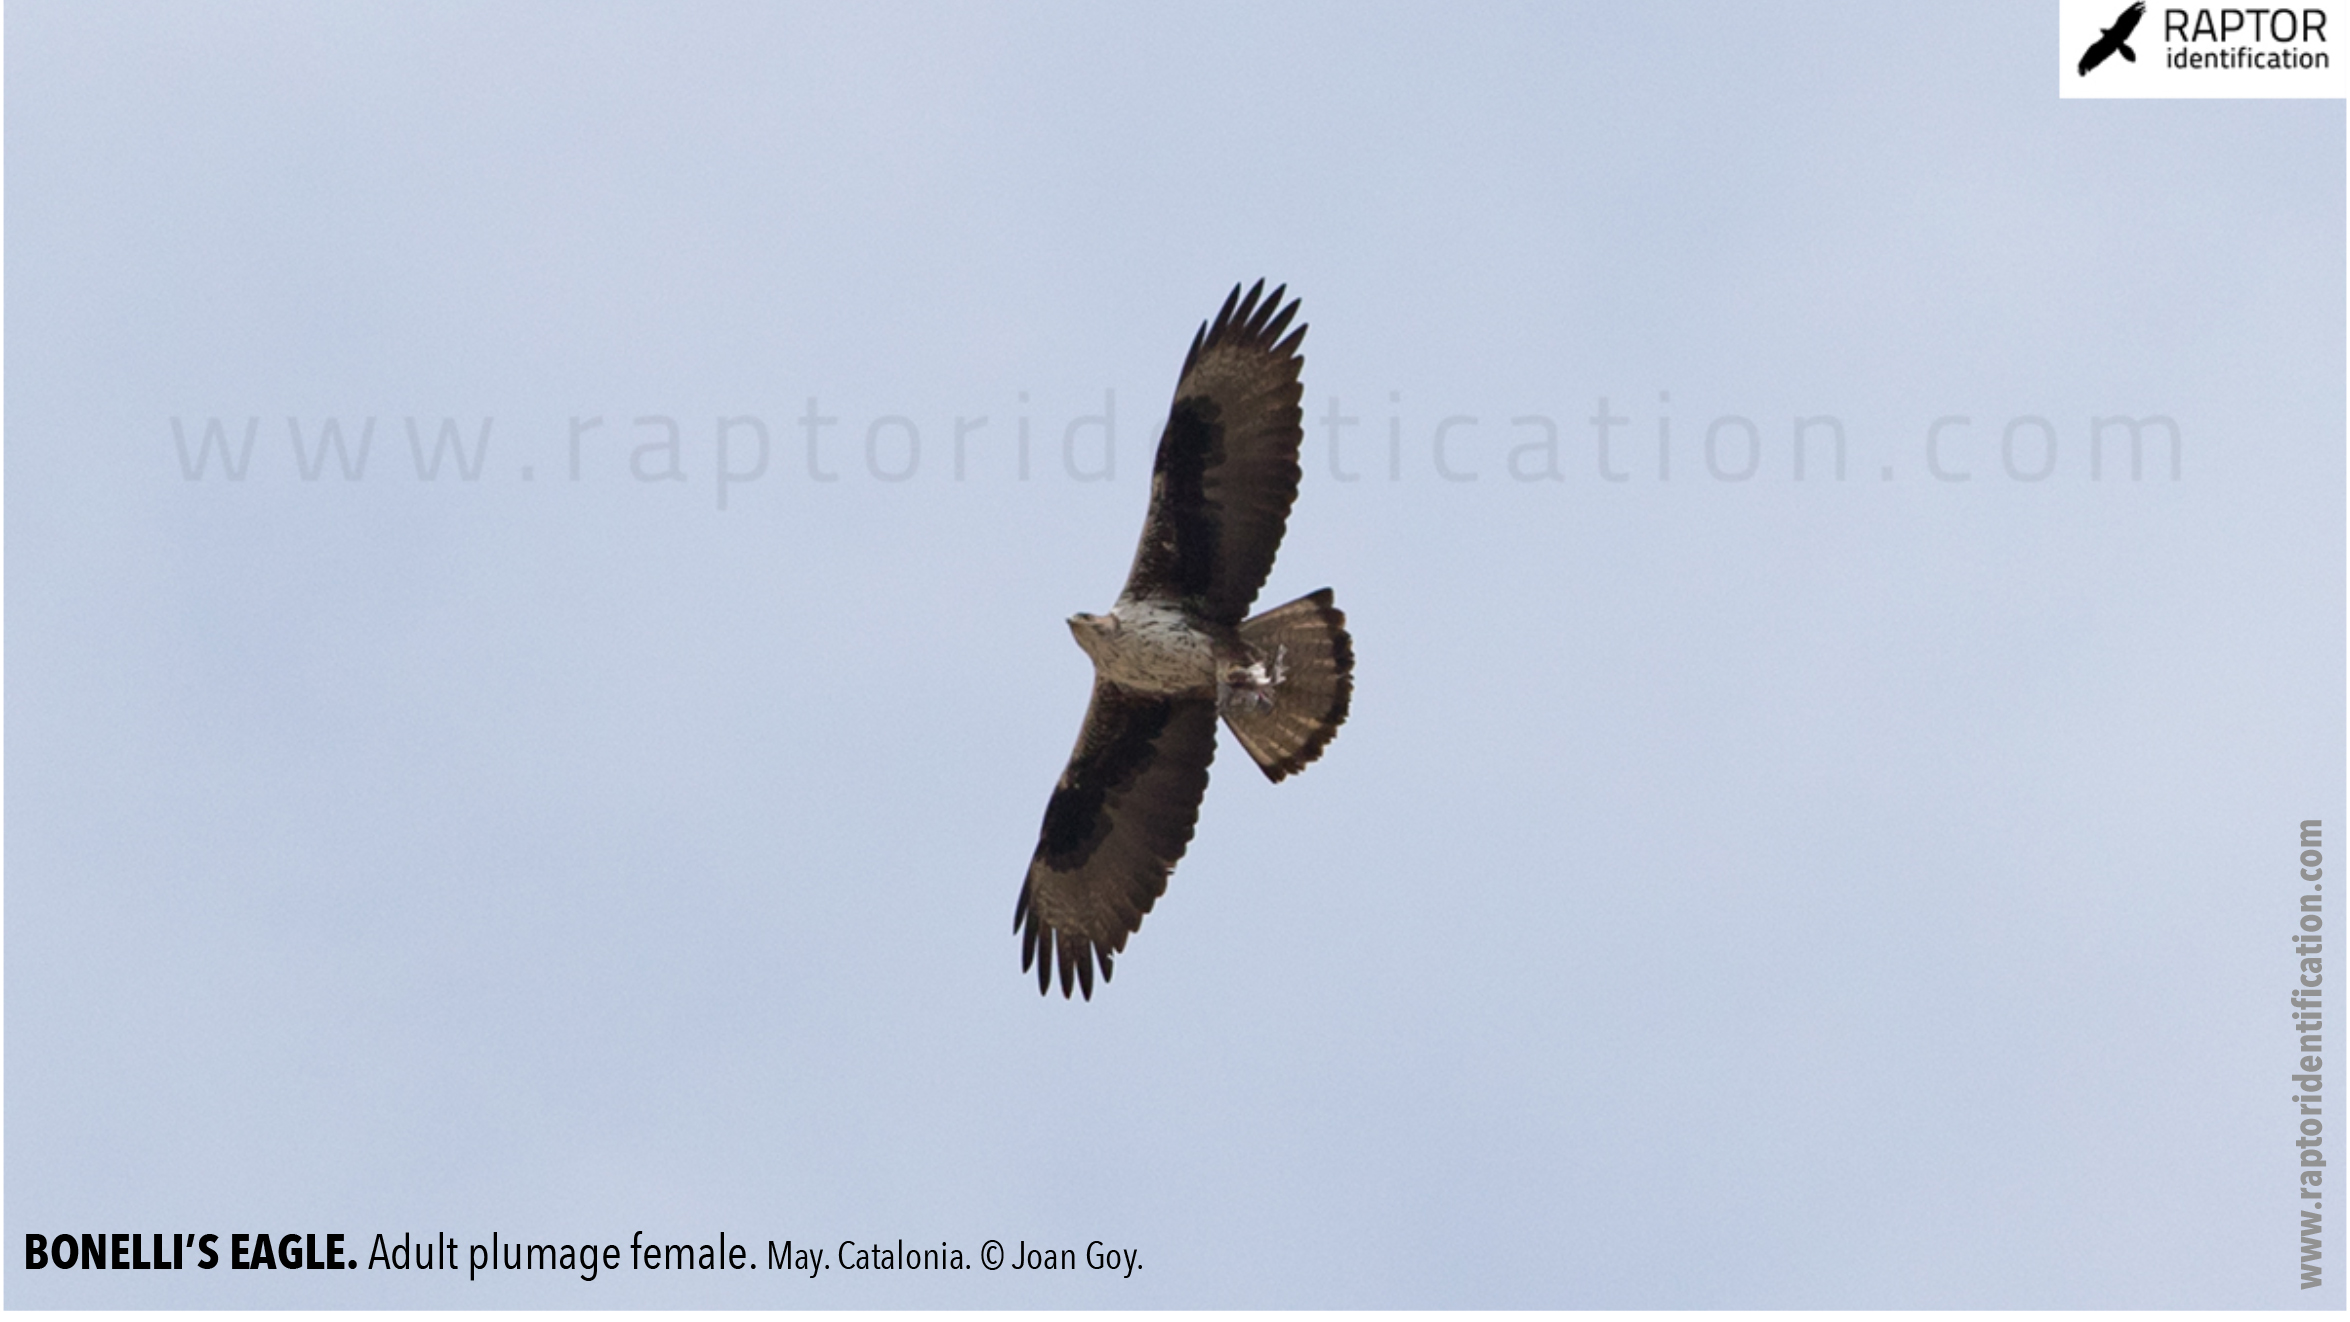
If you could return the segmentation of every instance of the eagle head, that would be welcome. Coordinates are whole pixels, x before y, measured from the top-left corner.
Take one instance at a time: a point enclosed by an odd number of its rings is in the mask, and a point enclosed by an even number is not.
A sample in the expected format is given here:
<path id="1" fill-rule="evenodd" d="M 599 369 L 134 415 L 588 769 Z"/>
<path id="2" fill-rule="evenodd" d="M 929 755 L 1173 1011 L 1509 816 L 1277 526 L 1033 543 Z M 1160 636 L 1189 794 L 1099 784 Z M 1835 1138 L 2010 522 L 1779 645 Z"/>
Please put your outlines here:
<path id="1" fill-rule="evenodd" d="M 1115 615 L 1096 615 L 1080 612 L 1069 617 L 1068 624 L 1077 643 L 1090 656 L 1099 659 L 1101 647 L 1119 632 L 1120 623 Z"/>

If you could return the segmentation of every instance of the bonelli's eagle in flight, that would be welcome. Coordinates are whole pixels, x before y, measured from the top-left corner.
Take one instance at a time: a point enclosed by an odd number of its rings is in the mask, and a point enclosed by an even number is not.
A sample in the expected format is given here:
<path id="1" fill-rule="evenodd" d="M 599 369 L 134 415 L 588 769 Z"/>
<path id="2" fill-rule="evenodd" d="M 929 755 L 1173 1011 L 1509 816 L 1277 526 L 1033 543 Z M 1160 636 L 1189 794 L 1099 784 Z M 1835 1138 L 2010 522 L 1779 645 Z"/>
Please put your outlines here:
<path id="1" fill-rule="evenodd" d="M 1040 992 L 1049 991 L 1056 965 L 1065 998 L 1075 989 L 1090 999 L 1097 964 L 1102 980 L 1157 899 L 1192 836 L 1215 745 L 1219 715 L 1268 778 L 1276 783 L 1317 759 L 1347 715 L 1351 693 L 1352 643 L 1327 588 L 1252 617 L 1247 613 L 1272 566 L 1300 480 L 1302 326 L 1289 330 L 1299 305 L 1258 283 L 1244 296 L 1237 285 L 1214 319 L 1194 335 L 1154 463 L 1149 509 L 1127 582 L 1109 614 L 1071 616 L 1068 627 L 1096 667 L 1091 701 L 1071 757 L 1051 796 L 1015 912 L 1025 968 L 1036 967 Z"/>

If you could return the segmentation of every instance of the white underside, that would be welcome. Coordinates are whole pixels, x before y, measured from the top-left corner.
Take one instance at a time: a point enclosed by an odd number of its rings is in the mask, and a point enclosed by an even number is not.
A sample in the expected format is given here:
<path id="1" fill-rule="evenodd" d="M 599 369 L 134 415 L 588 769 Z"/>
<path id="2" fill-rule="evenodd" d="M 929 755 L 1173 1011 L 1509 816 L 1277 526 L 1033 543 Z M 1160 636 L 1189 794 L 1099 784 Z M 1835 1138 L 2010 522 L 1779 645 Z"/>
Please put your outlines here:
<path id="1" fill-rule="evenodd" d="M 1140 692 L 1174 695 L 1201 692 L 1215 687 L 1218 678 L 1216 660 L 1210 638 L 1194 628 L 1178 609 L 1162 603 L 1123 599 L 1111 610 L 1119 628 L 1104 638 L 1094 656 L 1098 673 L 1109 681 Z"/>
<path id="2" fill-rule="evenodd" d="M 1272 709 L 1275 702 L 1274 691 L 1287 677 L 1287 647 L 1280 645 L 1269 663 L 1263 658 L 1253 660 L 1245 666 L 1227 666 L 1217 678 L 1217 699 L 1219 710 L 1261 714 Z"/>
<path id="3" fill-rule="evenodd" d="M 1270 657 L 1219 657 L 1211 636 L 1197 629 L 1179 609 L 1164 603 L 1122 598 L 1104 622 L 1115 621 L 1113 629 L 1088 628 L 1079 634 L 1101 678 L 1132 691 L 1171 696 L 1213 696 L 1220 712 L 1260 715 L 1274 708 L 1276 692 L 1287 677 L 1287 648 L 1280 648 Z"/>

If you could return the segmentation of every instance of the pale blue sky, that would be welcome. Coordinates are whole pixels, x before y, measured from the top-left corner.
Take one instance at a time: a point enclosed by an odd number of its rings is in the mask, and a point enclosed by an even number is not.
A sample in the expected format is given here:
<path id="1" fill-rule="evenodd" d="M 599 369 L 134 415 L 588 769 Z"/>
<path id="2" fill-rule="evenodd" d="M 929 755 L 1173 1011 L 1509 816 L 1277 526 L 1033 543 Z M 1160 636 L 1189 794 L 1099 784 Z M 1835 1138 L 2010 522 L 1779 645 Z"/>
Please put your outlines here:
<path id="1" fill-rule="evenodd" d="M 2051 7 L 1338 8 L 13 4 L 7 10 L 7 1287 L 11 1305 L 2340 1306 L 2297 1288 L 2288 985 L 2299 821 L 2343 817 L 2344 112 L 2340 103 L 2060 103 L 2050 82 Z M 1263 274 L 1305 299 L 1306 481 L 1265 603 L 1333 585 L 1361 657 L 1354 716 L 1321 764 L 1276 788 L 1224 747 L 1190 856 L 1093 1003 L 1039 1002 L 1009 922 L 1020 876 L 1090 682 L 1062 618 L 1113 599 L 1141 517 L 1151 447 L 1184 346 L 1233 282 Z M 140 1230 L 696 1240 L 1133 1246 L 1140 1273 L 494 1278 L 24 1271 L 27 1232 Z M 286 419 L 374 430 L 362 478 L 301 477 Z M 477 475 L 419 480 L 407 419 L 491 429 Z M 2092 417 L 2171 417 L 2184 441 L 2133 482 L 2119 431 L 2090 475 Z M 766 471 L 718 492 L 718 419 L 750 416 L 770 435 Z M 181 466 L 209 418 L 257 435 L 242 480 Z M 1073 481 L 1063 440 L 1109 396 L 1112 479 Z M 1842 480 L 1823 425 L 1794 477 L 1794 419 L 1823 415 L 1847 436 Z M 1603 480 L 1591 420 L 1604 398 L 1617 424 Z M 728 462 L 754 469 L 757 426 L 736 425 Z"/>

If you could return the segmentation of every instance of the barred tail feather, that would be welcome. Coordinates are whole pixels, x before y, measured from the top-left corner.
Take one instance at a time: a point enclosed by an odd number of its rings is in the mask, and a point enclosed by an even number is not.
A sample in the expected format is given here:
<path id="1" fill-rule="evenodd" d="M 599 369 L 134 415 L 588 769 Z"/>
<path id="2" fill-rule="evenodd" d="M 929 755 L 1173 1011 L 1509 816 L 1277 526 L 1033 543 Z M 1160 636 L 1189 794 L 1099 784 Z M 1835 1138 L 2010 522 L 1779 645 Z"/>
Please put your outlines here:
<path id="1" fill-rule="evenodd" d="M 1239 636 L 1277 677 L 1268 707 L 1236 702 L 1224 706 L 1223 717 L 1239 741 L 1271 781 L 1278 782 L 1317 759 L 1348 715 L 1352 683 L 1353 651 L 1343 613 L 1333 605 L 1333 592 L 1326 588 L 1253 617 L 1239 625 Z"/>

